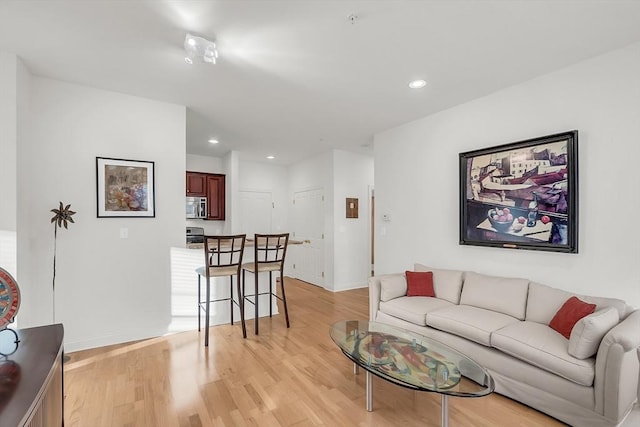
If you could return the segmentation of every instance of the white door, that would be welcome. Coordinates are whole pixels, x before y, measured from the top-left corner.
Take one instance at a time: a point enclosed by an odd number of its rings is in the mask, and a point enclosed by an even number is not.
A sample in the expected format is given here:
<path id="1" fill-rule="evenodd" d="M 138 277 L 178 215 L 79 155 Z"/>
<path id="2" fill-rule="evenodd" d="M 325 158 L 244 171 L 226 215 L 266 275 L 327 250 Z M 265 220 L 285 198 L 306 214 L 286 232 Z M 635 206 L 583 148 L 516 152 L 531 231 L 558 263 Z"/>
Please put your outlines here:
<path id="1" fill-rule="evenodd" d="M 272 229 L 272 213 L 273 209 L 272 196 L 271 192 L 245 191 L 240 191 L 239 194 L 239 226 L 237 230 L 242 233 L 246 233 L 248 238 L 253 238 L 254 233 L 271 233 Z"/>
<path id="2" fill-rule="evenodd" d="M 295 246 L 295 265 L 293 269 L 296 278 L 320 286 L 325 286 L 324 257 L 324 193 L 322 189 L 294 192 L 293 211 L 294 215 L 294 228 L 293 239 L 304 242 Z"/>

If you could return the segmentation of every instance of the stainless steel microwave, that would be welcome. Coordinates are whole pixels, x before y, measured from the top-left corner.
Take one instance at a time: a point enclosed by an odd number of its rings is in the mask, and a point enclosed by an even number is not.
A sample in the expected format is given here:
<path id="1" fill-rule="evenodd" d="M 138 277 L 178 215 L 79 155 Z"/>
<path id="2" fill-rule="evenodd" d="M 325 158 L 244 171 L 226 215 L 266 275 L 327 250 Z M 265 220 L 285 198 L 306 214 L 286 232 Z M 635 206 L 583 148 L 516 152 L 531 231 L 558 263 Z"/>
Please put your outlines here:
<path id="1" fill-rule="evenodd" d="M 203 219 L 207 217 L 207 197 L 186 197 L 186 219 Z"/>

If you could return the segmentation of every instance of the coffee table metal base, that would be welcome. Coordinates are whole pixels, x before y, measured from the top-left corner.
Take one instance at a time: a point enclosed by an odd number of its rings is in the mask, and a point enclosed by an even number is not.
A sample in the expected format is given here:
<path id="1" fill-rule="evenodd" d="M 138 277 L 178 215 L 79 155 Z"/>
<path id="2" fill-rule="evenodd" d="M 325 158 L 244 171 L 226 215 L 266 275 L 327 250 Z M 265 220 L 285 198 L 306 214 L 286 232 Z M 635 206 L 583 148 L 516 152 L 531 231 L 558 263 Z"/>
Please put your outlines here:
<path id="1" fill-rule="evenodd" d="M 367 412 L 373 412 L 373 378 L 372 374 L 368 371 L 366 371 L 366 401 L 365 403 Z M 442 427 L 448 427 L 448 395 L 444 394 L 441 394 L 441 423 Z M 357 375 L 359 372 L 359 364 L 354 363 L 353 373 Z"/>

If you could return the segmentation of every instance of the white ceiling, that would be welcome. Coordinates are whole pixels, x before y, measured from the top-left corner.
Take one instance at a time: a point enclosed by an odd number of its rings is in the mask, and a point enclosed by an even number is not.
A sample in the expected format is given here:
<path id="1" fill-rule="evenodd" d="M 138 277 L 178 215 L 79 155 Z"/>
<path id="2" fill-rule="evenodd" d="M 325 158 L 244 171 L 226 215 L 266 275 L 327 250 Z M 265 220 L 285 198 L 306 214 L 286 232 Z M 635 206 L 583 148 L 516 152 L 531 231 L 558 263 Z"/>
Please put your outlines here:
<path id="1" fill-rule="evenodd" d="M 277 163 L 287 164 L 334 147 L 370 153 L 373 134 L 527 80 L 590 57 L 640 40 L 640 1 L 535 0 L 347 1 L 332 0 L 248 1 L 0 0 L 0 50 L 17 53 L 32 73 L 69 82 L 187 106 L 187 153 L 220 156 L 231 149 L 240 150 L 245 158 L 262 161 L 267 154 L 275 154 Z M 182 47 L 186 31 L 216 40 L 220 54 L 218 65 L 185 65 Z M 429 81 L 425 89 L 411 90 L 406 84 L 417 77 Z M 212 136 L 222 141 L 217 147 L 206 142 Z M 354 25 L 347 19 L 352 13 L 359 17 Z"/>

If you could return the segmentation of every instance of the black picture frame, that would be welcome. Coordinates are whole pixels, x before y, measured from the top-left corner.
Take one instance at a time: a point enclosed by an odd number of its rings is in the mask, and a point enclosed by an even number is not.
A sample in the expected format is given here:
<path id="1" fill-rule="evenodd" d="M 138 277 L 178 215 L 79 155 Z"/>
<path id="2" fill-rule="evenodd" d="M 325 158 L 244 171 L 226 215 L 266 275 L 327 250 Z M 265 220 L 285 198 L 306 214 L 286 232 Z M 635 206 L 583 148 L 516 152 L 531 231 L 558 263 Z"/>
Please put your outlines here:
<path id="1" fill-rule="evenodd" d="M 155 217 L 155 162 L 101 157 L 96 157 L 97 208 L 97 218 L 134 217 Z"/>
<path id="2" fill-rule="evenodd" d="M 574 253 L 578 253 L 578 130 L 565 132 L 466 152 L 459 154 L 460 179 L 460 245 L 468 245 Z"/>

